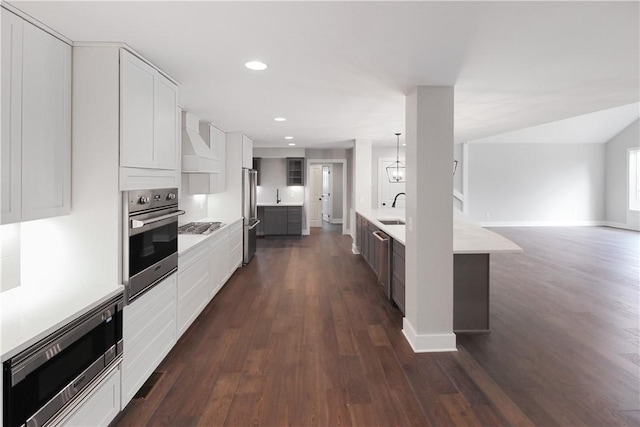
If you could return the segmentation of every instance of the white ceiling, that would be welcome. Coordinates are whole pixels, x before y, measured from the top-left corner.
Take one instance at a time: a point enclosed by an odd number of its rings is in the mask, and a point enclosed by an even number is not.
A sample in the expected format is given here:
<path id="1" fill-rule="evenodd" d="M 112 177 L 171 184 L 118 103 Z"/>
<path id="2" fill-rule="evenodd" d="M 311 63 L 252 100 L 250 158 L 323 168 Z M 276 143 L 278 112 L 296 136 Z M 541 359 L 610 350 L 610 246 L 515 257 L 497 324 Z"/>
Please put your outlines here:
<path id="1" fill-rule="evenodd" d="M 404 132 L 405 94 L 418 85 L 455 85 L 455 140 L 464 142 L 640 101 L 640 39 L 638 2 L 160 2 L 53 2 L 14 1 L 10 3 L 75 41 L 124 41 L 180 82 L 180 102 L 189 111 L 227 131 L 243 130 L 261 147 L 287 146 L 283 136 L 292 135 L 299 147 L 345 147 L 355 138 L 371 138 L 375 144 L 395 144 L 394 132 Z M 255 58 L 266 62 L 270 68 L 263 72 L 248 71 L 243 64 Z M 274 122 L 277 116 L 287 117 L 287 122 Z"/>
<path id="2" fill-rule="evenodd" d="M 587 114 L 497 135 L 470 141 L 472 143 L 605 143 L 640 118 L 640 102 L 623 106 Z"/>

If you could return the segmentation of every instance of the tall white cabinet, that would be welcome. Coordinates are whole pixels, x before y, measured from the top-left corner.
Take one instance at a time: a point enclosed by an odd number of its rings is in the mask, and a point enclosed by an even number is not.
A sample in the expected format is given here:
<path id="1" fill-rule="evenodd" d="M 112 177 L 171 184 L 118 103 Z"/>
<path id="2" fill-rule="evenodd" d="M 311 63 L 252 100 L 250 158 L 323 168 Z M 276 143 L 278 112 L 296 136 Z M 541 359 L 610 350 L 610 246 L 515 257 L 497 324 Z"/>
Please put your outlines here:
<path id="1" fill-rule="evenodd" d="M 2 223 L 18 222 L 67 214 L 71 211 L 71 46 L 2 8 Z"/>

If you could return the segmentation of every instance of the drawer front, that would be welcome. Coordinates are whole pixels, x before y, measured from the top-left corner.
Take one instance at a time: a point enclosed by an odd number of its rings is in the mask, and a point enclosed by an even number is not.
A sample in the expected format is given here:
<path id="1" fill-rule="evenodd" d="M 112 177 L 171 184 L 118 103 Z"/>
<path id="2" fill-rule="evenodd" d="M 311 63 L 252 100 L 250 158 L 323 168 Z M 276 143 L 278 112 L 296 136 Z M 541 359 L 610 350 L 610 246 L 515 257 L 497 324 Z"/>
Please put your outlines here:
<path id="1" fill-rule="evenodd" d="M 116 368 L 103 380 L 79 406 L 69 417 L 64 420 L 61 424 L 68 427 L 79 426 L 77 427 L 92 426 L 108 426 L 112 420 L 116 417 L 120 410 L 120 369 Z"/>
<path id="2" fill-rule="evenodd" d="M 122 407 L 126 406 L 135 394 L 172 348 L 176 341 L 176 285 L 177 275 L 173 274 L 151 290 L 137 299 L 131 304 L 124 307 L 123 314 L 123 336 L 124 344 L 122 370 Z"/>
<path id="3" fill-rule="evenodd" d="M 288 221 L 291 222 L 302 222 L 302 207 L 296 206 L 291 206 L 293 207 L 288 207 L 287 211 L 288 215 Z"/>
<path id="4" fill-rule="evenodd" d="M 405 278 L 405 259 L 398 254 L 394 250 L 392 258 L 392 271 L 394 275 L 396 275 L 404 284 Z"/>

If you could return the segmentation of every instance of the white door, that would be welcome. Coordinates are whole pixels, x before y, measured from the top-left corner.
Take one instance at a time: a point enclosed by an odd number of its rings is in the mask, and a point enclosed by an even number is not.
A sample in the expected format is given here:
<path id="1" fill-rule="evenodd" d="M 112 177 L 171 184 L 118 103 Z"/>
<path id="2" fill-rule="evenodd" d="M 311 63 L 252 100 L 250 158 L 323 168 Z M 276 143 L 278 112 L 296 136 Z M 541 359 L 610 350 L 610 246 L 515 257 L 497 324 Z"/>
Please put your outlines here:
<path id="1" fill-rule="evenodd" d="M 332 182 L 332 165 L 323 165 L 322 168 L 322 221 L 330 222 L 331 218 L 332 204 L 331 205 Z"/>
<path id="2" fill-rule="evenodd" d="M 380 158 L 378 161 L 378 208 L 391 208 L 395 197 L 399 193 L 405 193 L 405 183 L 390 183 L 387 176 L 386 167 L 395 162 L 396 158 Z M 405 208 L 405 195 L 401 195 L 397 197 L 396 208 Z"/>
<path id="3" fill-rule="evenodd" d="M 310 219 L 309 223 L 310 227 L 321 227 L 322 215 L 322 165 L 316 164 L 312 164 L 310 167 Z"/>

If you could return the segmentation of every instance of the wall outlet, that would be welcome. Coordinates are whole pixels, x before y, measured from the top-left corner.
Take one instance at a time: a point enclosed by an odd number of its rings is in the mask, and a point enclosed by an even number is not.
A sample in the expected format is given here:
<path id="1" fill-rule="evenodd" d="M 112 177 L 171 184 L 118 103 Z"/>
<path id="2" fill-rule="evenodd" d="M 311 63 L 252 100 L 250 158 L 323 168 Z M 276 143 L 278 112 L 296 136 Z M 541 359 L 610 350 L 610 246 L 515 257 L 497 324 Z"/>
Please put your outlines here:
<path id="1" fill-rule="evenodd" d="M 486 212 L 485 216 L 486 214 L 486 219 L 490 219 L 490 214 L 491 213 L 487 212 Z"/>
<path id="2" fill-rule="evenodd" d="M 290 198 L 293 199 L 294 197 L 294 191 L 290 191 L 289 194 Z"/>
<path id="3" fill-rule="evenodd" d="M 407 220 L 407 227 L 408 231 L 413 231 L 413 219 L 412 217 L 408 217 Z"/>

